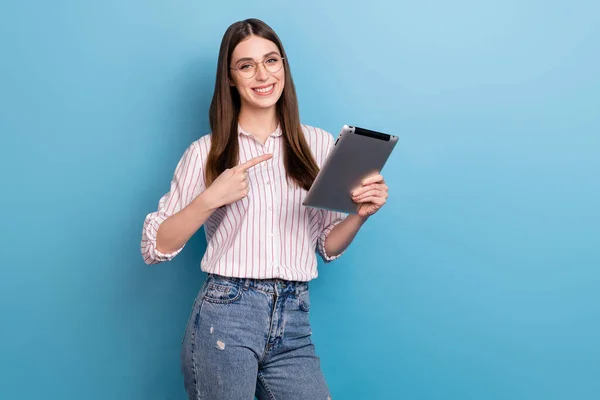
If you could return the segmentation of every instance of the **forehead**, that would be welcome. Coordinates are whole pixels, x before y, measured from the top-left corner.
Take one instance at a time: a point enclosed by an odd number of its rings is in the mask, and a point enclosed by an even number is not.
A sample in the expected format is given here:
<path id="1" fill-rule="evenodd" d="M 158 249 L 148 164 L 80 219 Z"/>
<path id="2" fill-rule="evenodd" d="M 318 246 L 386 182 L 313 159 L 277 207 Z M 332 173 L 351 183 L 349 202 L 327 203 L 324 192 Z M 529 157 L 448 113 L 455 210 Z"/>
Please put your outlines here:
<path id="1" fill-rule="evenodd" d="M 232 63 L 242 58 L 251 58 L 256 60 L 260 60 L 267 54 L 275 51 L 279 54 L 279 50 L 276 44 L 264 38 L 252 35 L 238 44 L 235 48 L 232 54 Z"/>

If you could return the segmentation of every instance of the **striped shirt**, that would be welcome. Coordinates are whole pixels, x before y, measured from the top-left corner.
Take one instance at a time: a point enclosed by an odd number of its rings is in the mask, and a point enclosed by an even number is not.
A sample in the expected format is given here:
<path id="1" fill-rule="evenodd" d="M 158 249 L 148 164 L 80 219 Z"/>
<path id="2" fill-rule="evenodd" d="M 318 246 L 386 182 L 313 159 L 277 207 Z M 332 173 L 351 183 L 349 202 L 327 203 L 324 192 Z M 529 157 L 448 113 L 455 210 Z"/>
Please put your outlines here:
<path id="1" fill-rule="evenodd" d="M 307 192 L 296 185 L 287 182 L 284 164 L 284 139 L 279 126 L 263 144 L 239 127 L 238 137 L 240 164 L 265 153 L 273 154 L 272 158 L 248 170 L 250 192 L 245 198 L 215 210 L 204 224 L 207 248 L 201 262 L 201 271 L 231 277 L 262 279 L 281 279 L 299 281 L 308 281 L 317 277 L 317 252 L 326 263 L 342 255 L 327 255 L 324 245 L 325 240 L 334 226 L 345 218 L 345 213 L 306 207 L 301 204 Z M 169 261 L 186 246 L 165 255 L 156 249 L 156 235 L 160 224 L 186 206 L 205 189 L 204 169 L 210 146 L 210 133 L 193 142 L 185 151 L 177 165 L 169 190 L 159 201 L 157 210 L 147 215 L 143 225 L 141 250 L 145 263 L 152 264 Z M 317 164 L 320 168 L 334 145 L 333 136 L 324 130 L 302 124 L 302 129 Z"/>

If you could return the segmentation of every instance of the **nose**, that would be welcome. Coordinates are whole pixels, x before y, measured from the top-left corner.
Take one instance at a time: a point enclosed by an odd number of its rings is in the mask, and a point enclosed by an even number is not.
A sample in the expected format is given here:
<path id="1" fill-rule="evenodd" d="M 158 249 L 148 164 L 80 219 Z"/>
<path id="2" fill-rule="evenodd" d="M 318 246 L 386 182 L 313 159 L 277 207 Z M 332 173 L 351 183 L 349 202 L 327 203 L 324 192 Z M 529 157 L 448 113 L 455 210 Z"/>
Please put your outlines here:
<path id="1" fill-rule="evenodd" d="M 266 80 L 269 76 L 269 72 L 266 69 L 263 63 L 258 63 L 257 67 L 256 78 L 257 80 L 262 81 Z"/>

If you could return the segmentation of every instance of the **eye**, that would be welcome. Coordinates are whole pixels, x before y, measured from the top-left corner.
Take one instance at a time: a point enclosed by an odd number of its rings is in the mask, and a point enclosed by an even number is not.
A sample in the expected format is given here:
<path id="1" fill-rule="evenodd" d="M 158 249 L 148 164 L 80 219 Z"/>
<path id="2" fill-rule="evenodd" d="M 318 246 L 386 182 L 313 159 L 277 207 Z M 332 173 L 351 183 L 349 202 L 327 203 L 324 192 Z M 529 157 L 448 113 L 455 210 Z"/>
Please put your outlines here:
<path id="1" fill-rule="evenodd" d="M 251 68 L 254 66 L 251 64 L 243 64 L 237 68 L 241 70 L 246 70 Z"/>
<path id="2" fill-rule="evenodd" d="M 279 59 L 274 57 L 273 58 L 269 58 L 266 62 L 269 64 L 271 64 L 279 62 Z"/>

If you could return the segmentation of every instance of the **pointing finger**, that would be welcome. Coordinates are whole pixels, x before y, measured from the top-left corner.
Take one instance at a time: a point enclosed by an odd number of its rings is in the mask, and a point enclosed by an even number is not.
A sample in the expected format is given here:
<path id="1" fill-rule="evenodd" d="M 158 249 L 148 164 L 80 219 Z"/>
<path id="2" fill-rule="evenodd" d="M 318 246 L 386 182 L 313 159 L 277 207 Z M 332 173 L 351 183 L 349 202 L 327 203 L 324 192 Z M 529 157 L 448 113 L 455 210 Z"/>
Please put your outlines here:
<path id="1" fill-rule="evenodd" d="M 246 171 L 252 167 L 271 158 L 272 158 L 273 154 L 266 154 L 259 156 L 252 159 L 244 163 L 239 165 L 238 168 L 239 170 Z"/>

